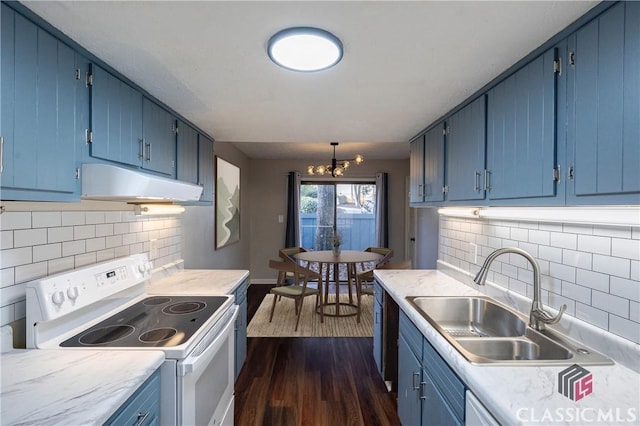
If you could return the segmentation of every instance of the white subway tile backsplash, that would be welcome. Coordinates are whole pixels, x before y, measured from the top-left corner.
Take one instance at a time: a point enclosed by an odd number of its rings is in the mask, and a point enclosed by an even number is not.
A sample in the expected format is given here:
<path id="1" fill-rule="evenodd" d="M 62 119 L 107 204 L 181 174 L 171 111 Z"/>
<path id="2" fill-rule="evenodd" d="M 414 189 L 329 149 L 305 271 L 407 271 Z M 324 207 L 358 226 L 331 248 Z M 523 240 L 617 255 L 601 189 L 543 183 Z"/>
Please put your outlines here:
<path id="1" fill-rule="evenodd" d="M 64 226 L 85 225 L 85 212 L 77 211 L 61 211 L 62 219 L 62 225 Z"/>
<path id="2" fill-rule="evenodd" d="M 97 251 L 102 250 L 106 248 L 106 241 L 104 237 L 100 237 L 102 238 L 97 238 L 87 239 L 86 242 L 86 251 L 89 252 Z"/>
<path id="3" fill-rule="evenodd" d="M 593 270 L 607 274 L 624 278 L 630 278 L 630 260 L 608 256 L 598 255 L 594 254 L 593 259 Z"/>
<path id="4" fill-rule="evenodd" d="M 105 223 L 105 212 L 94 211 L 90 211 L 85 213 L 85 223 L 88 224 L 100 224 Z"/>
<path id="5" fill-rule="evenodd" d="M 611 294 L 635 301 L 640 302 L 640 282 L 631 280 L 612 276 L 610 280 L 610 292 Z"/>
<path id="6" fill-rule="evenodd" d="M 47 276 L 47 262 L 39 262 L 37 263 L 33 263 L 26 265 L 17 266 L 15 269 L 15 276 L 16 282 L 20 282 L 20 283 L 29 281 L 46 276 Z"/>
<path id="7" fill-rule="evenodd" d="M 112 247 L 108 249 L 102 250 L 97 252 L 96 254 L 96 258 L 97 262 L 101 262 L 115 258 L 115 251 Z"/>
<path id="8" fill-rule="evenodd" d="M 620 336 L 632 341 L 640 344 L 640 328 L 637 323 L 621 317 L 611 314 L 609 316 L 609 331 Z"/>
<path id="9" fill-rule="evenodd" d="M 0 267 L 4 268 L 28 264 L 32 262 L 32 247 L 22 247 L 24 248 L 19 248 L 3 250 L 0 254 Z"/>
<path id="10" fill-rule="evenodd" d="M 18 230 L 14 231 L 14 247 L 20 247 L 31 246 L 39 244 L 43 244 L 47 243 L 47 233 L 46 229 L 29 229 L 27 230 Z"/>
<path id="11" fill-rule="evenodd" d="M 577 241 L 578 237 L 576 234 L 572 234 L 559 232 L 550 232 L 550 246 L 562 248 L 571 249 L 575 250 L 577 247 Z"/>
<path id="12" fill-rule="evenodd" d="M 114 235 L 114 226 L 111 222 L 107 224 L 102 224 L 96 225 L 95 234 L 96 237 L 101 237 Z"/>
<path id="13" fill-rule="evenodd" d="M 86 251 L 86 245 L 84 240 L 74 241 L 66 242 L 62 243 L 62 255 L 66 257 L 83 253 Z"/>
<path id="14" fill-rule="evenodd" d="M 48 228 L 47 233 L 48 236 L 47 239 L 49 243 L 61 242 L 65 241 L 69 241 L 73 240 L 74 234 L 74 230 L 72 226 L 65 227 L 58 227 Z"/>
<path id="15" fill-rule="evenodd" d="M 564 302 L 569 306 L 567 313 L 596 326 L 634 341 L 638 339 L 632 331 L 640 329 L 640 228 L 606 226 L 547 223 L 441 218 L 441 235 L 439 241 L 440 259 L 455 266 L 477 271 L 478 265 L 471 265 L 467 242 L 475 242 L 478 246 L 478 262 L 482 263 L 490 253 L 499 248 L 510 246 L 517 246 L 530 253 L 537 259 L 541 270 L 542 296 L 543 302 L 557 308 Z M 526 260 L 518 255 L 499 256 L 492 266 L 487 279 L 497 285 L 532 298 L 532 269 Z M 172 227 L 166 227 L 162 234 L 174 231 Z"/>
<path id="16" fill-rule="evenodd" d="M 32 212 L 32 228 L 42 228 L 57 227 L 61 226 L 62 222 L 62 217 L 61 212 Z"/>
<path id="17" fill-rule="evenodd" d="M 95 237 L 95 229 L 96 229 L 94 225 L 84 225 L 82 226 L 75 226 L 74 229 L 74 240 L 93 238 Z"/>
<path id="18" fill-rule="evenodd" d="M 562 258 L 562 262 L 566 265 L 574 266 L 578 268 L 584 269 L 591 270 L 592 262 L 592 254 L 584 252 L 565 249 L 564 248 Z"/>
<path id="19" fill-rule="evenodd" d="M 48 275 L 51 275 L 70 270 L 75 268 L 75 260 L 73 256 L 64 257 L 48 261 Z"/>
<path id="20" fill-rule="evenodd" d="M 58 258 L 60 258 L 62 254 L 62 247 L 61 243 L 54 243 L 50 244 L 35 246 L 33 248 L 33 261 L 36 262 Z"/>
<path id="21" fill-rule="evenodd" d="M 578 250 L 598 254 L 607 255 L 611 255 L 611 238 L 605 237 L 594 236 L 586 235 L 578 235 Z"/>
<path id="22" fill-rule="evenodd" d="M 607 293 L 609 292 L 610 276 L 606 274 L 590 271 L 579 269 L 577 271 L 577 284 Z"/>
<path id="23" fill-rule="evenodd" d="M 0 249 L 2 250 L 7 249 L 14 248 L 14 237 L 13 239 L 14 231 L 9 230 L 11 231 L 0 231 Z"/>
<path id="24" fill-rule="evenodd" d="M 609 317 L 608 313 L 604 311 L 585 304 L 576 303 L 576 318 L 580 319 L 591 324 L 601 328 L 605 330 L 609 330 Z"/>
<path id="25" fill-rule="evenodd" d="M 612 238 L 612 256 L 631 259 L 636 260 L 640 260 L 640 241 L 636 240 L 626 239 Z"/>
<path id="26" fill-rule="evenodd" d="M 120 235 L 118 234 L 124 234 L 129 233 L 129 223 L 115 223 L 114 226 L 114 234 Z"/>
<path id="27" fill-rule="evenodd" d="M 602 293 L 593 289 L 592 296 L 592 306 L 628 319 L 629 313 L 629 300 L 627 299 L 606 293 Z"/>
<path id="28" fill-rule="evenodd" d="M 0 215 L 0 229 L 3 230 L 27 229 L 31 228 L 31 218 L 32 220 L 31 212 L 5 212 Z"/>
<path id="29" fill-rule="evenodd" d="M 4 269 L 0 269 L 0 287 L 6 287 L 15 284 L 15 268 L 8 268 Z"/>
<path id="30" fill-rule="evenodd" d="M 77 268 L 88 265 L 97 263 L 97 257 L 95 252 L 90 252 L 92 253 L 88 253 L 77 255 L 76 255 L 74 260 L 75 262 L 75 267 Z"/>

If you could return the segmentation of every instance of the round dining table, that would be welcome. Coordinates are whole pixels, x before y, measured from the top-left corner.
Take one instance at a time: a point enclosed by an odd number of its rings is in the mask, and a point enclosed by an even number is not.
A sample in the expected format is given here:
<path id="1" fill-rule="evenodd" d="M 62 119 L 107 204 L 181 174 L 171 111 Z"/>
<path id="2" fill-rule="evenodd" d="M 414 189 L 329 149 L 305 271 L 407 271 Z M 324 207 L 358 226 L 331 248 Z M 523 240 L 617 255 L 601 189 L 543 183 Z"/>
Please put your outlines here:
<path id="1" fill-rule="evenodd" d="M 356 280 L 356 290 L 359 294 L 360 290 L 357 286 L 356 273 L 357 264 L 362 263 L 377 262 L 384 257 L 377 253 L 364 251 L 348 250 L 341 250 L 338 255 L 334 255 L 333 250 L 323 250 L 321 251 L 311 251 L 301 252 L 294 255 L 297 260 L 318 264 L 319 271 L 321 276 L 321 286 L 324 286 L 324 297 L 323 302 L 320 308 L 323 309 L 323 315 L 341 317 L 357 315 L 360 309 L 359 304 L 354 304 L 351 290 L 352 282 Z M 340 264 L 345 264 L 347 269 L 347 281 L 349 296 L 349 302 L 340 302 L 339 267 Z M 331 304 L 328 300 L 328 293 L 329 269 L 333 264 L 335 288 L 335 300 Z M 330 311 L 324 308 L 332 306 L 336 308 Z M 341 313 L 341 307 L 345 308 Z"/>

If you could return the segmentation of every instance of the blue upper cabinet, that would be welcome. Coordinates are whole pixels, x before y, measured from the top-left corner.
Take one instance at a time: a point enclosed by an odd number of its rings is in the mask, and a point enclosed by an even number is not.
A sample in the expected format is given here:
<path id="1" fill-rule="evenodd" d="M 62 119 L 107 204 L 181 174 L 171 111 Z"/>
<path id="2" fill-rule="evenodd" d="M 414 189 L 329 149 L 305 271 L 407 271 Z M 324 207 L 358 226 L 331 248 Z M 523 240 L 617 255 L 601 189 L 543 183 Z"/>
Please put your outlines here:
<path id="1" fill-rule="evenodd" d="M 546 197 L 554 197 L 556 193 L 556 183 L 559 177 L 553 170 L 557 169 L 556 152 L 556 77 L 561 70 L 555 48 L 549 50 L 523 67 L 490 90 L 487 97 L 487 199 L 494 200 Z"/>
<path id="2" fill-rule="evenodd" d="M 444 123 L 440 123 L 425 134 L 424 147 L 424 201 L 431 202 L 438 202 L 444 200 L 445 158 L 445 146 Z"/>
<path id="3" fill-rule="evenodd" d="M 447 147 L 446 174 L 448 190 L 447 201 L 483 200 L 485 196 L 484 186 L 485 178 L 486 116 L 486 100 L 484 94 L 451 116 L 447 121 Z"/>
<path id="4" fill-rule="evenodd" d="M 176 133 L 177 125 L 176 118 L 171 113 L 145 97 L 143 101 L 143 157 L 142 168 L 148 170 L 164 174 L 175 177 L 176 143 Z"/>
<path id="5" fill-rule="evenodd" d="M 198 141 L 198 163 L 199 177 L 198 184 L 203 186 L 203 192 L 200 201 L 211 203 L 213 202 L 214 190 L 214 141 L 208 137 L 202 134 L 199 134 Z"/>
<path id="6" fill-rule="evenodd" d="M 420 203 L 424 202 L 424 181 L 425 177 L 424 175 L 425 171 L 424 142 L 424 135 L 421 135 L 410 142 L 410 203 Z"/>
<path id="7" fill-rule="evenodd" d="M 91 65 L 91 156 L 132 166 L 141 166 L 145 154 L 143 141 L 142 118 L 142 94 L 127 84 L 96 65 Z"/>
<path id="8" fill-rule="evenodd" d="M 640 2 L 620 2 L 580 29 L 569 38 L 569 51 L 568 88 L 569 110 L 568 146 L 569 178 L 567 197 L 568 204 L 602 203 L 623 203 L 638 204 L 640 200 Z"/>
<path id="9" fill-rule="evenodd" d="M 198 134 L 197 130 L 182 121 L 179 120 L 177 131 L 177 164 L 176 171 L 178 180 L 198 184 Z"/>
<path id="10" fill-rule="evenodd" d="M 76 93 L 80 85 L 76 65 L 76 55 L 73 50 L 2 3 L 1 8 L 1 52 L 2 58 L 1 79 L 2 199 L 7 200 L 35 200 L 68 201 L 78 198 L 78 181 L 76 177 L 76 157 L 75 123 Z"/>

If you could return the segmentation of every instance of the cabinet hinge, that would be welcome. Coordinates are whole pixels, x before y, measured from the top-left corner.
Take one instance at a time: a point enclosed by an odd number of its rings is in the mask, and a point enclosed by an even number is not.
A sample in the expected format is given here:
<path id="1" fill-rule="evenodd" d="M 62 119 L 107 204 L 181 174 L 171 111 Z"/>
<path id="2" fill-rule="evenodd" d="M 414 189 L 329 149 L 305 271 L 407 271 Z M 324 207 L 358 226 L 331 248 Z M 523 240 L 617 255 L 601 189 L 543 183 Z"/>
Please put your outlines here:
<path id="1" fill-rule="evenodd" d="M 86 144 L 88 144 L 92 143 L 92 132 L 87 129 L 85 131 L 85 136 Z"/>
<path id="2" fill-rule="evenodd" d="M 446 137 L 447 132 L 446 127 L 444 127 L 442 132 L 444 137 L 445 135 Z"/>
<path id="3" fill-rule="evenodd" d="M 93 75 L 89 72 L 87 72 L 86 75 L 86 86 L 92 86 L 93 82 Z"/>
<path id="4" fill-rule="evenodd" d="M 573 68 L 575 65 L 575 53 L 576 52 L 573 51 L 569 52 L 569 66 L 570 64 Z"/>
<path id="5" fill-rule="evenodd" d="M 561 170 L 560 172 L 560 167 L 558 164 L 553 170 L 553 181 L 557 183 L 559 183 L 561 178 L 560 176 Z"/>
<path id="6" fill-rule="evenodd" d="M 446 185 L 442 187 L 442 191 L 444 194 L 448 193 L 449 189 L 448 185 Z"/>
<path id="7" fill-rule="evenodd" d="M 553 65 L 553 70 L 555 74 L 561 75 L 562 69 L 562 65 L 561 58 L 558 58 L 554 60 Z"/>
<path id="8" fill-rule="evenodd" d="M 76 80 L 80 80 L 81 72 L 81 71 L 79 68 L 75 70 L 75 78 Z"/>
<path id="9" fill-rule="evenodd" d="M 80 178 L 80 168 L 76 168 L 75 171 L 75 180 L 79 180 Z"/>

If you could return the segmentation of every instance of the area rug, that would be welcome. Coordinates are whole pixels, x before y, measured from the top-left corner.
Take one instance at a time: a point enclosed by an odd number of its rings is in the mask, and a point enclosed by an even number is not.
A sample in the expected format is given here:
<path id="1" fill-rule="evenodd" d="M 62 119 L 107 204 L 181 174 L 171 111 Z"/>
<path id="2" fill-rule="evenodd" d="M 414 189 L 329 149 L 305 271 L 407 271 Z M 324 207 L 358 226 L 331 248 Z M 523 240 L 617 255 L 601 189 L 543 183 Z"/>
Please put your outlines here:
<path id="1" fill-rule="evenodd" d="M 360 324 L 356 320 L 356 316 L 342 317 L 335 317 L 325 316 L 322 324 L 320 315 L 314 312 L 315 302 L 315 296 L 306 297 L 304 301 L 298 329 L 295 331 L 296 316 L 294 299 L 283 298 L 276 303 L 273 321 L 269 324 L 269 318 L 273 301 L 273 294 L 267 294 L 247 328 L 247 337 L 373 337 L 373 296 L 367 295 L 362 295 L 362 310 Z M 340 302 L 348 302 L 348 295 L 340 295 Z M 355 308 L 341 306 L 341 308 L 354 313 Z M 335 301 L 335 295 L 329 295 L 329 301 Z M 332 306 L 325 308 L 331 312 L 336 308 Z"/>

